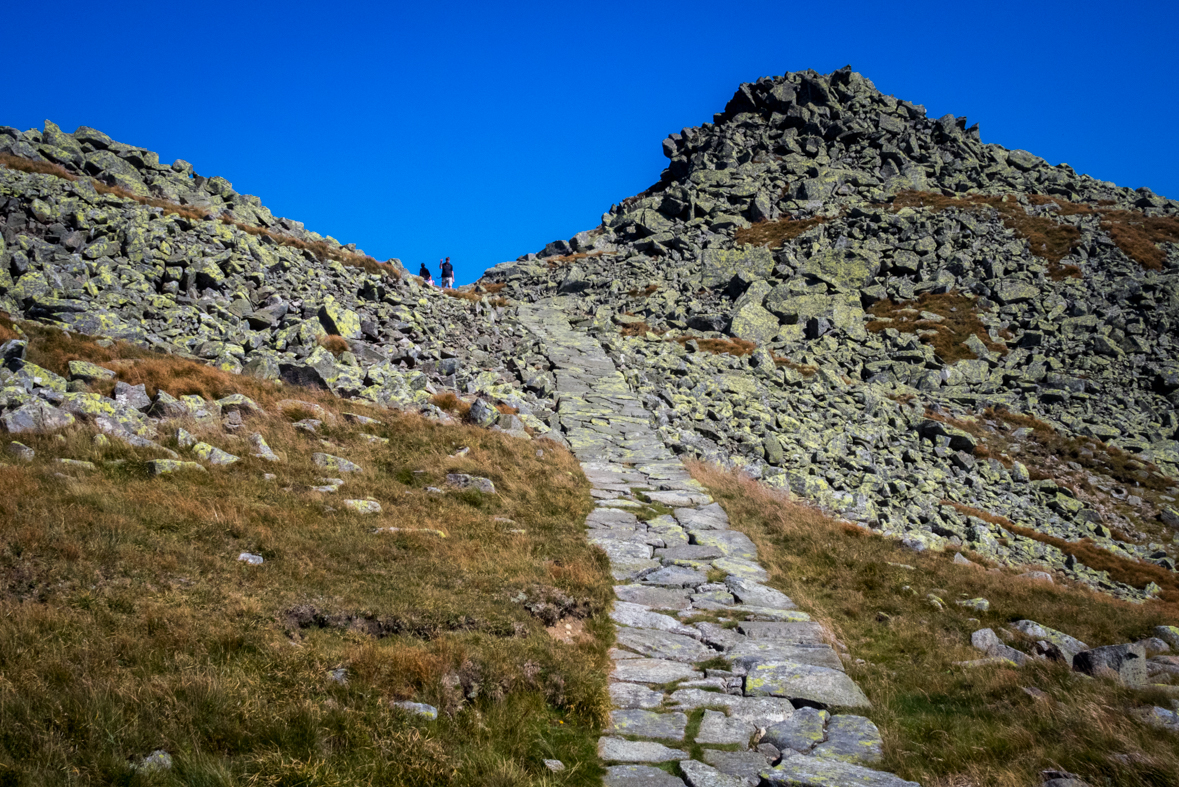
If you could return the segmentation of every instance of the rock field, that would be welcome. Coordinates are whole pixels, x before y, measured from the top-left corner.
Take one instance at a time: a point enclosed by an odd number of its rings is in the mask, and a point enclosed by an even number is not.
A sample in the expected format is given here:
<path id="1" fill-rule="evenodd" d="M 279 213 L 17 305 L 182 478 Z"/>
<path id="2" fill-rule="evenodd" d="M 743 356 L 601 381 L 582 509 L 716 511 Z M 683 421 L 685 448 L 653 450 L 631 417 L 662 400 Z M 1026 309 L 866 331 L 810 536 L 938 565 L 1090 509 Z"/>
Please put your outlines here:
<path id="1" fill-rule="evenodd" d="M 828 75 L 801 72 L 742 85 L 721 114 L 662 142 L 670 164 L 653 187 L 610 208 L 597 227 L 490 269 L 476 285 L 451 293 L 428 287 L 394 260 L 384 263 L 272 213 L 229 183 L 88 129 L 0 130 L 0 312 L 71 331 L 129 342 L 240 373 L 450 420 L 455 416 L 523 438 L 545 435 L 571 447 L 595 489 L 587 536 L 608 554 L 616 585 L 612 726 L 598 744 L 609 785 L 911 784 L 877 770 L 881 741 L 873 722 L 853 713 L 869 700 L 844 671 L 839 642 L 771 587 L 752 544 L 684 468 L 680 456 L 733 466 L 917 551 L 957 549 L 1141 602 L 1164 592 L 1158 584 L 1120 581 L 1060 548 L 1078 540 L 1130 561 L 1173 573 L 1179 550 L 1179 202 L 1086 177 L 1022 151 L 986 144 L 963 117 L 926 118 L 924 108 L 882 94 L 849 67 Z M 255 403 L 240 394 L 213 401 L 118 383 L 109 398 L 90 390 L 114 371 L 75 360 L 64 377 L 26 360 L 26 341 L 0 343 L 0 426 L 10 434 L 58 431 L 83 418 L 109 438 L 159 449 L 156 474 L 230 464 L 238 457 L 177 430 L 184 457 L 155 443 L 176 418 L 241 430 Z M 1032 656 L 1007 645 L 1011 632 L 977 631 L 980 664 L 1042 656 L 1067 660 L 1076 671 L 1140 683 L 1174 674 L 1179 631 L 1162 626 L 1154 640 L 1093 648 L 1032 620 L 1013 625 L 1038 643 Z M 314 459 L 330 477 L 359 469 L 346 458 L 322 453 Z M 453 474 L 448 485 L 494 492 L 488 479 Z M 1152 723 L 1179 730 L 1173 710 L 1153 708 Z M 345 500 L 359 514 L 381 511 L 374 500 Z M 12 439 L 6 462 L 28 458 L 30 449 Z M 278 460 L 259 434 L 250 452 Z M 704 762 L 689 758 L 691 746 L 705 746 Z M 655 766 L 678 762 L 683 779 Z"/>

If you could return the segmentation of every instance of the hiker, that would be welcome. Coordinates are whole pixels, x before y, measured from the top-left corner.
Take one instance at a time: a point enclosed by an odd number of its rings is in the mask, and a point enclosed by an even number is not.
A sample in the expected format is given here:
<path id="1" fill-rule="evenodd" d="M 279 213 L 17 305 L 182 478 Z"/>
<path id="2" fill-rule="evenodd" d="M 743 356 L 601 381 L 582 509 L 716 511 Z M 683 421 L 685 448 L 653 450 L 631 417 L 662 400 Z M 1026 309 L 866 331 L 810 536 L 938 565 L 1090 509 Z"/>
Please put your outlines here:
<path id="1" fill-rule="evenodd" d="M 423 262 L 418 275 L 422 278 L 425 284 L 433 286 L 434 284 L 430 270 Z"/>
<path id="2" fill-rule="evenodd" d="M 444 262 L 441 263 L 440 274 L 443 288 L 452 289 L 454 284 L 454 271 L 449 257 L 446 257 Z"/>

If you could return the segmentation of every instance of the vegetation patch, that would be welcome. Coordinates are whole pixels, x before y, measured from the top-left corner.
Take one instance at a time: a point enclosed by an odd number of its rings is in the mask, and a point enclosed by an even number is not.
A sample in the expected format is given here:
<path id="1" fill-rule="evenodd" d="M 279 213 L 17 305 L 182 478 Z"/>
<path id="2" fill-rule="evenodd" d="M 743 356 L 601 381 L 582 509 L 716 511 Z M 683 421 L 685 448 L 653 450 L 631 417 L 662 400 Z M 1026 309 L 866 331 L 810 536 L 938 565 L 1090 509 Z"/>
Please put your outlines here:
<path id="1" fill-rule="evenodd" d="M 986 348 L 1001 355 L 1008 353 L 1006 345 L 991 339 L 987 328 L 980 319 L 975 301 L 958 291 L 938 294 L 925 293 L 912 301 L 894 302 L 886 298 L 873 304 L 868 311 L 876 318 L 867 323 L 867 330 L 877 333 L 892 328 L 902 333 L 919 334 L 922 342 L 933 347 L 944 363 L 978 357 L 964 342 L 972 335 L 978 338 Z M 942 319 L 930 318 L 924 313 L 936 315 Z"/>
<path id="2" fill-rule="evenodd" d="M 756 343 L 734 337 L 725 339 L 699 337 L 688 334 L 684 334 L 670 339 L 684 346 L 693 341 L 698 351 L 716 354 L 726 354 L 741 357 L 752 354 L 757 348 Z"/>
<path id="3" fill-rule="evenodd" d="M 633 299 L 649 297 L 650 296 L 659 290 L 659 286 L 655 284 L 650 284 L 646 287 L 641 289 L 636 288 L 632 289 L 627 292 L 627 296 Z"/>
<path id="4" fill-rule="evenodd" d="M 1028 242 L 1032 252 L 1051 263 L 1048 276 L 1058 281 L 1068 278 L 1082 278 L 1082 273 L 1076 265 L 1058 265 L 1062 259 L 1072 253 L 1080 243 L 1081 235 L 1079 229 L 1044 216 L 1030 216 L 1013 195 L 999 196 L 979 195 L 949 196 L 934 192 L 906 191 L 897 194 L 892 204 L 893 208 L 923 208 L 939 211 L 951 208 L 971 210 L 987 207 L 995 209 L 1006 226 Z M 1101 226 L 1123 253 L 1149 270 L 1162 270 L 1167 254 L 1158 244 L 1179 242 L 1179 216 L 1148 217 L 1141 212 L 1111 208 L 1108 200 L 1093 206 L 1046 195 L 1030 194 L 1027 198 L 1032 205 L 1050 206 L 1049 211 L 1061 216 L 1100 215 Z"/>
<path id="5" fill-rule="evenodd" d="M 330 334 L 319 337 L 318 344 L 337 358 L 344 353 L 350 350 L 348 343 L 343 337 L 333 334 Z"/>
<path id="6" fill-rule="evenodd" d="M 445 391 L 433 395 L 430 400 L 432 404 L 449 413 L 456 415 L 461 418 L 465 418 L 470 411 L 471 405 L 460 397 L 453 391 Z"/>
<path id="7" fill-rule="evenodd" d="M 1095 646 L 1133 641 L 1149 635 L 1154 625 L 1175 624 L 1179 609 L 1167 602 L 1127 603 L 1076 586 L 1019 580 L 1005 570 L 997 573 L 952 563 L 952 554 L 915 554 L 890 541 L 844 523 L 747 477 L 695 462 L 690 470 L 725 508 L 733 528 L 745 533 L 758 545 L 760 562 L 770 572 L 770 583 L 827 626 L 849 647 L 848 670 L 874 703 L 869 715 L 879 725 L 884 739 L 884 769 L 926 785 L 996 785 L 1012 787 L 1038 783 L 1041 769 L 1060 768 L 1076 773 L 1090 783 L 1118 787 L 1174 785 L 1179 768 L 1179 742 L 1173 734 L 1151 728 L 1129 714 L 1133 708 L 1166 702 L 1157 692 L 1079 677 L 1062 664 L 1037 660 L 1022 668 L 991 667 L 968 669 L 955 664 L 983 657 L 968 644 L 974 630 L 989 627 L 999 632 L 1013 620 L 1030 619 L 1065 632 Z M 957 606 L 953 601 L 979 597 L 991 601 L 987 613 Z M 943 610 L 932 607 L 925 596 L 932 593 L 948 602 Z M 1036 700 L 1025 688 L 1038 689 L 1047 696 Z"/>
<path id="8" fill-rule="evenodd" d="M 802 219 L 785 218 L 774 221 L 769 220 L 758 222 L 748 227 L 738 229 L 735 234 L 735 243 L 767 246 L 772 249 L 780 248 L 787 242 L 797 237 L 813 227 L 826 223 L 830 219 L 822 216 Z"/>
<path id="9" fill-rule="evenodd" d="M 612 597 L 608 560 L 584 540 L 583 521 L 593 503 L 575 458 L 552 443 L 521 441 L 471 426 L 449 426 L 313 391 L 265 383 L 193 364 L 207 376 L 178 375 L 190 362 L 162 357 L 120 359 L 119 345 L 83 347 L 81 336 L 54 339 L 24 323 L 34 363 L 81 353 L 126 374 L 150 368 L 153 383 L 177 396 L 185 379 L 208 394 L 245 393 L 267 409 L 240 435 L 195 423 L 182 424 L 198 438 L 241 457 L 230 466 L 153 478 L 147 465 L 160 451 L 95 440 L 95 429 L 81 423 L 56 435 L 20 437 L 37 455 L 29 462 L 0 458 L 0 784 L 189 784 L 586 785 L 599 783 L 594 743 L 610 709 L 605 680 L 613 629 L 605 613 Z M 461 492 L 429 492 L 452 472 L 490 477 L 498 492 L 471 506 Z M 315 491 L 326 473 L 311 458 L 322 450 L 360 465 L 334 494 Z M 545 633 L 548 607 L 582 617 L 587 635 L 570 644 Z M 286 398 L 306 403 L 291 408 L 325 421 L 316 436 L 294 428 L 277 403 Z M 134 773 L 132 765 L 159 748 L 173 756 L 173 770 L 154 776 Z M 258 431 L 283 461 L 254 458 L 246 435 Z M 440 711 L 436 721 L 413 715 L 392 703 L 404 700 L 429 703 Z M 341 506 L 342 499 L 377 500 L 382 511 L 362 516 Z M 562 759 L 570 768 L 558 776 L 546 771 L 543 758 Z M 95 469 L 62 468 L 59 458 L 90 461 Z M 380 421 L 363 426 L 343 417 L 344 410 Z M 162 434 L 164 445 L 192 459 L 176 441 Z M 242 552 L 263 557 L 260 566 L 239 561 Z"/>

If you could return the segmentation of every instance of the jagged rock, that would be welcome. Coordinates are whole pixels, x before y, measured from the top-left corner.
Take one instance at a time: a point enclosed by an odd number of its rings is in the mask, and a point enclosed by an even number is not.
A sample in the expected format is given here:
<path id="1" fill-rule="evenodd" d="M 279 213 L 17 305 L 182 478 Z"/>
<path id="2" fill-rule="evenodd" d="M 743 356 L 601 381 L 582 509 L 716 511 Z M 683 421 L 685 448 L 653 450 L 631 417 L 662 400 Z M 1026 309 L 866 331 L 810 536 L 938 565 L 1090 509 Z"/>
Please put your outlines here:
<path id="1" fill-rule="evenodd" d="M 204 442 L 197 442 L 192 446 L 191 451 L 202 460 L 213 466 L 224 466 L 237 462 L 240 458 Z"/>
<path id="2" fill-rule="evenodd" d="M 974 632 L 971 637 L 971 644 L 977 649 L 991 657 L 1006 660 L 1018 666 L 1022 666 L 1027 663 L 1027 655 L 1003 643 L 992 629 L 986 628 Z"/>

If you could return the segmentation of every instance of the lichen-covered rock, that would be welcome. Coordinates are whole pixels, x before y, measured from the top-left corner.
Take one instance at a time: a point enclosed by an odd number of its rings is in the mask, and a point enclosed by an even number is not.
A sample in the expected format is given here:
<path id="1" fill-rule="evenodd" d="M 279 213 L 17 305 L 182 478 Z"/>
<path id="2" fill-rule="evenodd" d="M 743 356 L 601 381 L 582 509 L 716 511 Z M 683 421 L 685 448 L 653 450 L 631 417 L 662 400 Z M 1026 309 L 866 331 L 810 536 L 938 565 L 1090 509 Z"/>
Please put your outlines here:
<path id="1" fill-rule="evenodd" d="M 9 434 L 33 433 L 38 434 L 53 432 L 69 426 L 75 422 L 74 416 L 45 402 L 36 400 L 0 414 L 0 423 Z"/>
<path id="2" fill-rule="evenodd" d="M 318 466 L 330 471 L 344 473 L 354 473 L 363 472 L 363 469 L 358 465 L 344 458 L 321 452 L 317 452 L 312 455 L 313 462 Z"/>
<path id="3" fill-rule="evenodd" d="M 160 460 L 151 460 L 146 464 L 151 475 L 156 476 L 164 475 L 184 471 L 194 471 L 205 472 L 205 468 L 197 462 L 164 459 Z"/>

